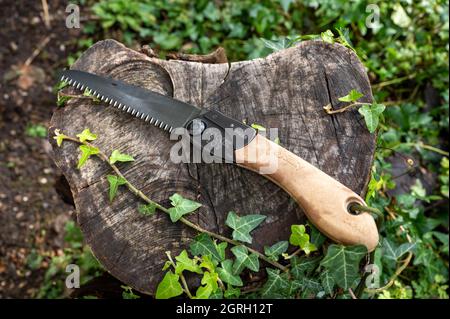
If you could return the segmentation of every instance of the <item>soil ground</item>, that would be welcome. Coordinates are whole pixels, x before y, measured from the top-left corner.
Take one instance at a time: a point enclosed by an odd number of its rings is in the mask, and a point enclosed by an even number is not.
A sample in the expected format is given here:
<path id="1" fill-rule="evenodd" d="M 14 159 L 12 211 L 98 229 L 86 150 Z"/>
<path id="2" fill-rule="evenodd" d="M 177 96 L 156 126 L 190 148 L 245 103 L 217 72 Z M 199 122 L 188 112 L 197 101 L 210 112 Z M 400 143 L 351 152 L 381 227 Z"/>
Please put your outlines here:
<path id="1" fill-rule="evenodd" d="M 49 3 L 51 15 L 49 29 L 45 25 L 41 1 L 0 0 L 0 239 L 0 298 L 30 298 L 35 295 L 43 279 L 47 264 L 45 258 L 39 270 L 32 270 L 27 263 L 28 256 L 35 248 L 40 254 L 50 256 L 62 253 L 65 222 L 74 214 L 72 206 L 65 203 L 56 193 L 54 185 L 59 174 L 49 155 L 51 148 L 45 138 L 28 136 L 26 132 L 27 126 L 39 124 L 46 127 L 56 105 L 56 98 L 51 88 L 56 84 L 55 73 L 67 65 L 67 57 L 80 33 L 79 29 L 67 29 L 65 25 L 65 14 L 66 2 L 53 0 Z"/>

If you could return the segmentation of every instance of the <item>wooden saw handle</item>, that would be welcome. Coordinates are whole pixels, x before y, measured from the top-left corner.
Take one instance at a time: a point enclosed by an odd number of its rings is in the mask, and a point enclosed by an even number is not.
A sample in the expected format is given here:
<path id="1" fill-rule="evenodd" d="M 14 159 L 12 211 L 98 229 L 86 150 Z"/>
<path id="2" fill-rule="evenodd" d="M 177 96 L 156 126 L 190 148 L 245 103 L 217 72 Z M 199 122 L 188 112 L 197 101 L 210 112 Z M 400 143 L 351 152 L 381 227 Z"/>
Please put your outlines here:
<path id="1" fill-rule="evenodd" d="M 238 165 L 261 174 L 278 185 L 291 195 L 302 208 L 310 221 L 324 234 L 336 242 L 348 245 L 362 244 L 366 246 L 369 252 L 376 248 L 379 239 L 377 227 L 373 217 L 368 213 L 363 213 L 356 215 L 349 213 L 348 208 L 350 204 L 354 203 L 362 205 L 366 205 L 362 198 L 345 186 L 325 173 L 284 148 L 260 135 L 256 135 L 250 143 L 244 147 L 235 151 L 235 160 Z"/>

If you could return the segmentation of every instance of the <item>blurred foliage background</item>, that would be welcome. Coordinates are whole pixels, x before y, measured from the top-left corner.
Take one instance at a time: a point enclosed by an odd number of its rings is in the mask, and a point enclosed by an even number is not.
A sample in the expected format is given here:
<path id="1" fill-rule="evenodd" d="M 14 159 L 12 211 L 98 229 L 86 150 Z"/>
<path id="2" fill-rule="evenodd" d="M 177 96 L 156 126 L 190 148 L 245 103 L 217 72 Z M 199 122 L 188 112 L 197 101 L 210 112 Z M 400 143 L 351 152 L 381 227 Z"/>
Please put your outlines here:
<path id="1" fill-rule="evenodd" d="M 98 40 L 112 37 L 132 47 L 148 44 L 163 58 L 168 52 L 175 51 L 205 55 L 219 46 L 225 47 L 229 60 L 234 61 L 263 57 L 275 50 L 281 49 L 329 30 L 352 46 L 367 69 L 373 88 L 374 99 L 387 106 L 377 136 L 378 146 L 366 199 L 369 205 L 379 208 L 385 216 L 386 221 L 381 231 L 382 238 L 381 245 L 375 253 L 375 263 L 381 271 L 381 285 L 389 285 L 375 294 L 375 298 L 448 298 L 448 184 L 449 172 L 448 149 L 448 108 L 449 94 L 448 35 L 449 29 L 448 2 L 440 0 L 403 1 L 321 0 L 238 1 L 178 0 L 112 0 L 94 1 L 83 0 L 76 2 L 80 5 L 82 15 L 88 12 L 91 16 L 82 26 L 83 35 L 77 42 L 78 52 L 69 57 L 69 65 L 88 47 Z M 398 253 L 400 247 L 408 241 L 412 249 L 407 253 Z M 87 273 L 98 270 L 98 264 L 87 262 Z M 386 254 L 388 247 L 397 253 Z M 76 258 L 85 258 L 80 250 Z M 72 250 L 83 248 L 77 244 Z"/>

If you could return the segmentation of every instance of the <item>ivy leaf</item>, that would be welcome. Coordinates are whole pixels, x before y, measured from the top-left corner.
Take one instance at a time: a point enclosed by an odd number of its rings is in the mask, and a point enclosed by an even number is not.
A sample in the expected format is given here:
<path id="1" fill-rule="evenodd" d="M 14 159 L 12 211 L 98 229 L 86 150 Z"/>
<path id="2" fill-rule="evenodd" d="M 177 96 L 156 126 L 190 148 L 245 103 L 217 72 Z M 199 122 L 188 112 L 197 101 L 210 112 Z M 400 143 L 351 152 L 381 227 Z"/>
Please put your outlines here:
<path id="1" fill-rule="evenodd" d="M 291 259 L 291 273 L 296 279 L 300 279 L 305 276 L 309 276 L 317 267 L 319 264 L 322 257 L 320 256 L 311 257 L 303 256 L 299 257 L 295 256 Z"/>
<path id="2" fill-rule="evenodd" d="M 72 98 L 70 96 L 60 95 L 58 93 L 57 98 L 57 99 L 56 103 L 58 107 L 63 107 L 67 101 L 68 101 Z"/>
<path id="3" fill-rule="evenodd" d="M 344 102 L 355 102 L 361 98 L 364 94 L 363 94 L 358 91 L 354 89 L 352 89 L 347 95 L 339 98 L 338 100 Z"/>
<path id="4" fill-rule="evenodd" d="M 138 299 L 141 297 L 138 295 L 134 294 L 134 293 L 131 287 L 123 285 L 121 285 L 121 288 L 125 290 L 122 293 L 122 298 L 125 299 Z"/>
<path id="5" fill-rule="evenodd" d="M 426 189 L 424 188 L 422 183 L 420 179 L 416 179 L 415 184 L 413 184 L 410 188 L 411 191 L 414 196 L 420 199 L 424 199 L 426 196 Z"/>
<path id="6" fill-rule="evenodd" d="M 386 238 L 384 238 L 382 243 L 383 253 L 383 257 L 389 260 L 396 261 L 402 256 L 406 253 L 414 249 L 415 247 L 415 243 L 405 243 L 399 246 L 396 246 L 393 242 Z"/>
<path id="7" fill-rule="evenodd" d="M 233 261 L 229 259 L 226 260 L 222 262 L 221 263 L 221 267 L 217 268 L 217 271 L 221 280 L 225 282 L 234 286 L 243 286 L 243 283 L 239 275 L 234 274 L 232 269 Z"/>
<path id="8" fill-rule="evenodd" d="M 91 141 L 97 139 L 97 135 L 90 132 L 89 128 L 82 130 L 82 133 L 75 135 L 79 138 L 80 142 Z"/>
<path id="9" fill-rule="evenodd" d="M 280 270 L 276 269 L 266 268 L 267 274 L 268 274 L 268 278 L 266 282 L 261 289 L 261 296 L 264 298 L 275 298 L 282 297 L 285 290 L 289 289 L 289 283 L 288 279 L 284 276 L 285 274 L 280 275 Z"/>
<path id="10" fill-rule="evenodd" d="M 66 87 L 69 86 L 68 82 L 63 81 L 59 81 L 53 88 L 53 92 L 56 93 Z"/>
<path id="11" fill-rule="evenodd" d="M 271 259 L 271 260 L 276 261 L 279 259 L 279 256 L 287 251 L 289 245 L 289 241 L 281 241 L 269 247 L 267 246 L 264 247 L 264 251 L 265 255 Z"/>
<path id="12" fill-rule="evenodd" d="M 237 299 L 241 296 L 240 295 L 241 292 L 239 288 L 231 286 L 232 285 L 227 284 L 227 288 L 224 293 L 224 297 L 227 299 Z"/>
<path id="13" fill-rule="evenodd" d="M 233 264 L 233 273 L 237 275 L 241 273 L 244 268 L 247 268 L 255 272 L 259 271 L 259 260 L 257 255 L 253 253 L 249 255 L 248 254 L 248 249 L 245 247 L 241 245 L 237 246 L 234 246 L 231 250 L 234 255 L 235 255 L 236 259 Z"/>
<path id="14" fill-rule="evenodd" d="M 325 291 L 328 295 L 332 295 L 334 292 L 335 283 L 334 279 L 330 274 L 328 271 L 323 271 L 320 276 L 321 284 Z"/>
<path id="15" fill-rule="evenodd" d="M 111 154 L 109 160 L 110 164 L 113 164 L 117 162 L 127 162 L 134 161 L 134 158 L 131 156 L 127 154 L 120 153 L 118 150 L 114 150 Z"/>
<path id="16" fill-rule="evenodd" d="M 209 297 L 209 299 L 222 299 L 224 298 L 223 293 L 221 289 L 217 289 L 216 291 L 212 293 Z"/>
<path id="17" fill-rule="evenodd" d="M 346 246 L 332 244 L 328 248 L 326 256 L 323 259 L 320 264 L 322 266 L 326 269 L 333 278 L 338 286 L 346 290 L 351 287 L 355 280 L 359 278 L 359 264 L 361 260 L 367 253 L 367 249 L 364 245 Z"/>
<path id="18" fill-rule="evenodd" d="M 182 286 L 179 282 L 179 275 L 175 274 L 171 271 L 170 271 L 165 274 L 165 275 L 163 279 L 158 285 L 155 297 L 157 298 L 155 299 L 168 299 L 177 296 L 181 295 L 183 292 Z"/>
<path id="19" fill-rule="evenodd" d="M 197 235 L 191 243 L 190 246 L 190 252 L 194 255 L 203 256 L 208 255 L 210 256 L 217 261 L 222 261 L 222 257 L 220 253 L 218 252 L 216 244 L 214 242 L 209 235 L 203 233 L 198 235 Z"/>
<path id="20" fill-rule="evenodd" d="M 63 140 L 67 138 L 67 136 L 61 133 L 59 129 L 57 129 L 54 131 L 55 135 L 53 138 L 56 140 L 58 148 L 59 147 L 62 145 Z"/>
<path id="21" fill-rule="evenodd" d="M 238 240 L 243 242 L 252 243 L 252 238 L 250 234 L 251 231 L 256 228 L 259 224 L 263 222 L 266 216 L 257 214 L 242 216 L 244 217 L 240 217 L 234 212 L 230 211 L 227 217 L 226 221 L 226 225 L 233 229 L 232 236 L 234 240 Z"/>
<path id="22" fill-rule="evenodd" d="M 403 7 L 400 3 L 396 3 L 394 6 L 393 13 L 391 14 L 391 18 L 394 23 L 398 26 L 403 28 L 407 28 L 410 24 L 411 23 L 411 19 L 408 15 Z"/>
<path id="23" fill-rule="evenodd" d="M 346 47 L 352 50 L 356 53 L 356 52 L 351 43 L 349 35 L 349 29 L 347 28 L 335 28 L 339 35 L 338 42 L 345 46 Z"/>
<path id="24" fill-rule="evenodd" d="M 289 240 L 289 241 L 292 245 L 300 247 L 306 254 L 308 254 L 313 251 L 314 251 L 318 250 L 314 244 L 310 243 L 310 238 L 308 234 L 306 233 L 306 229 L 304 225 L 291 225 L 291 234 Z"/>
<path id="25" fill-rule="evenodd" d="M 374 133 L 378 126 L 379 122 L 379 118 L 385 109 L 385 106 L 382 104 L 373 104 L 369 105 L 364 105 L 358 109 L 358 112 L 364 117 L 366 125 L 370 133 Z"/>
<path id="26" fill-rule="evenodd" d="M 175 272 L 176 274 L 180 274 L 184 271 L 186 270 L 192 272 L 200 274 L 204 273 L 203 272 L 198 264 L 198 260 L 189 258 L 188 254 L 186 250 L 183 250 L 179 255 L 175 257 L 176 261 Z"/>
<path id="27" fill-rule="evenodd" d="M 261 125 L 254 123 L 250 125 L 252 126 L 251 127 L 257 130 L 262 132 L 267 130 L 266 129 L 266 128 Z"/>
<path id="28" fill-rule="evenodd" d="M 169 212 L 171 221 L 174 222 L 178 221 L 181 218 L 185 215 L 194 211 L 203 205 L 201 205 L 201 204 L 191 200 L 183 198 L 182 196 L 176 193 L 170 197 L 171 203 L 173 207 L 169 208 Z"/>
<path id="29" fill-rule="evenodd" d="M 295 42 L 295 39 L 292 39 L 288 37 L 279 37 L 278 39 L 274 40 L 270 40 L 262 38 L 260 40 L 263 42 L 264 46 L 270 49 L 274 52 L 287 48 L 291 47 Z"/>
<path id="30" fill-rule="evenodd" d="M 218 278 L 218 274 L 215 272 L 205 272 L 203 275 L 201 282 L 202 285 L 198 288 L 196 292 L 195 299 L 208 299 L 211 295 L 213 293 L 218 289 L 218 283 L 217 285 Z"/>
<path id="31" fill-rule="evenodd" d="M 282 7 L 284 12 L 287 13 L 289 9 L 291 3 L 292 3 L 296 0 L 280 0 L 280 3 Z"/>
<path id="32" fill-rule="evenodd" d="M 228 246 L 227 242 L 222 242 L 218 244 L 217 245 L 215 241 L 214 240 L 214 244 L 217 251 L 220 257 L 219 261 L 221 261 L 225 260 L 226 255 L 225 252 L 226 247 Z"/>
<path id="33" fill-rule="evenodd" d="M 156 211 L 156 204 L 152 203 L 148 203 L 150 204 L 140 204 L 138 207 L 138 212 L 146 216 L 150 216 L 154 214 Z"/>
<path id="34" fill-rule="evenodd" d="M 313 225 L 308 223 L 308 225 L 310 228 L 311 229 L 310 242 L 318 249 L 321 247 L 327 238 Z"/>
<path id="35" fill-rule="evenodd" d="M 81 151 L 81 156 L 79 159 L 77 167 L 79 169 L 83 166 L 90 157 L 92 155 L 98 154 L 99 153 L 99 149 L 97 147 L 85 145 L 80 145 L 79 148 Z"/>
<path id="36" fill-rule="evenodd" d="M 118 187 L 127 183 L 125 179 L 124 178 L 113 175 L 107 175 L 107 177 L 109 184 L 109 199 L 111 203 L 115 197 L 117 193 Z"/>
<path id="37" fill-rule="evenodd" d="M 322 286 L 319 282 L 314 279 L 304 277 L 299 280 L 299 283 L 302 289 L 302 298 L 310 298 L 314 297 L 317 293 L 323 290 Z"/>
<path id="38" fill-rule="evenodd" d="M 209 255 L 203 255 L 201 258 L 201 262 L 199 266 L 206 269 L 210 272 L 215 272 L 217 261 L 213 260 L 211 256 Z"/>
<path id="39" fill-rule="evenodd" d="M 328 29 L 324 32 L 321 32 L 321 37 L 323 41 L 329 43 L 333 44 L 335 42 L 334 35 L 332 31 Z"/>

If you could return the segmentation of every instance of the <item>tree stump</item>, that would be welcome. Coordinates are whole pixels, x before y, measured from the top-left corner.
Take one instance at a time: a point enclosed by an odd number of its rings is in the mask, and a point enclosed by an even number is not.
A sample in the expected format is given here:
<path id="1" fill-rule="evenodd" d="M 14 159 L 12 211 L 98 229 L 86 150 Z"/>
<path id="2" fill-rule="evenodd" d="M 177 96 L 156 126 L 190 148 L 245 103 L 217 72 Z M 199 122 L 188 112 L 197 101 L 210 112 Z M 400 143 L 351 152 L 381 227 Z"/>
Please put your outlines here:
<path id="1" fill-rule="evenodd" d="M 72 68 L 112 77 L 159 92 L 204 108 L 214 108 L 231 117 L 273 128 L 278 128 L 281 145 L 323 170 L 362 196 L 369 178 L 375 147 L 375 137 L 367 131 L 363 119 L 355 109 L 333 115 L 327 115 L 322 107 L 330 103 L 336 109 L 345 105 L 337 99 L 354 89 L 364 93 L 363 102 L 371 102 L 372 95 L 365 69 L 352 51 L 338 44 L 331 45 L 320 41 L 303 42 L 294 47 L 277 52 L 263 59 L 232 63 L 210 64 L 189 61 L 163 60 L 134 51 L 113 40 L 105 40 L 95 44 L 78 59 Z M 115 149 L 134 156 L 135 162 L 118 164 L 120 168 L 131 182 L 151 198 L 170 207 L 169 197 L 176 192 L 202 203 L 203 207 L 187 218 L 207 229 L 231 237 L 231 231 L 225 224 L 226 215 L 231 210 L 243 215 L 256 213 L 266 215 L 266 219 L 253 233 L 253 247 L 259 250 L 280 240 L 288 240 L 291 224 L 306 223 L 304 213 L 285 192 L 262 176 L 230 164 L 174 164 L 169 159 L 169 151 L 174 142 L 169 140 L 168 133 L 115 108 L 93 102 L 87 99 L 71 99 L 65 107 L 56 109 L 51 121 L 51 130 L 59 128 L 63 133 L 74 136 L 87 127 L 99 136 L 95 144 L 108 153 Z M 111 204 L 108 198 L 108 183 L 105 175 L 112 173 L 107 165 L 97 160 L 90 160 L 81 170 L 75 169 L 79 154 L 76 144 L 67 142 L 61 147 L 56 146 L 51 133 L 49 139 L 53 146 L 54 160 L 69 182 L 76 206 L 78 222 L 92 251 L 108 272 L 123 282 L 143 293 L 153 294 L 163 275 L 161 269 L 166 259 L 165 250 L 177 255 L 197 233 L 180 223 L 172 223 L 163 212 L 147 217 L 137 212 L 139 200 L 124 187 Z"/>

